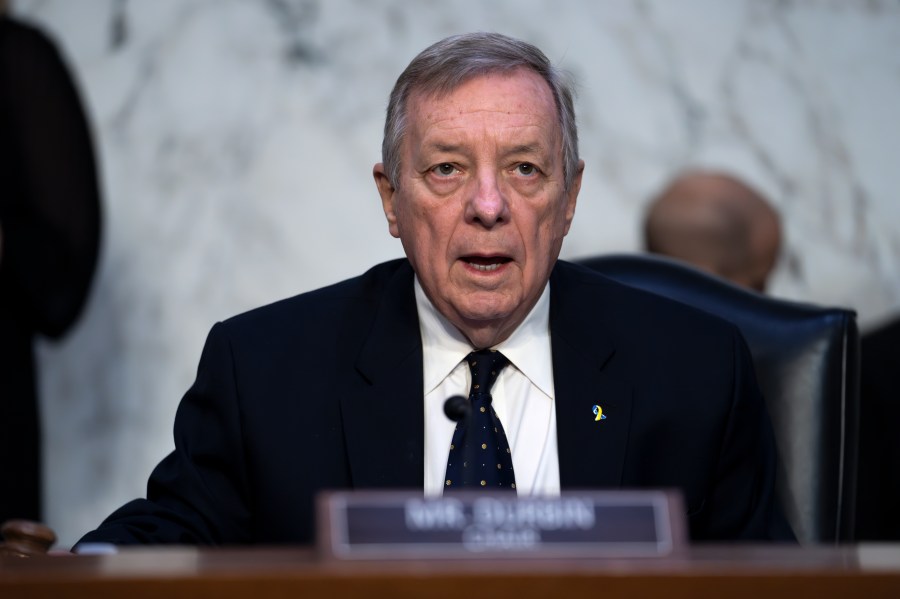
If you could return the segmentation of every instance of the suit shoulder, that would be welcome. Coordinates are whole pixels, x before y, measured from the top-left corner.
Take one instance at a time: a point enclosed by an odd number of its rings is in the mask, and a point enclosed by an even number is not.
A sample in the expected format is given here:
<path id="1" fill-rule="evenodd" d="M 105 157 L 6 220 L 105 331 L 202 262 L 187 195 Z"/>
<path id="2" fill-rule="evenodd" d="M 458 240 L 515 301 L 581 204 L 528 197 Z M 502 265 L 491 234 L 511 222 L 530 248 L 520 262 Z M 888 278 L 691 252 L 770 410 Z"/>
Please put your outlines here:
<path id="1" fill-rule="evenodd" d="M 366 306 L 375 306 L 386 286 L 397 276 L 401 276 L 408 270 L 411 276 L 412 270 L 407 260 L 398 259 L 376 265 L 361 275 L 250 310 L 227 319 L 223 324 L 232 329 L 266 326 L 285 327 L 297 322 L 314 322 L 329 315 L 339 318 L 341 313 L 366 311 Z"/>
<path id="2" fill-rule="evenodd" d="M 642 332 L 660 334 L 694 336 L 702 331 L 704 336 L 716 337 L 722 340 L 731 339 L 735 334 L 740 335 L 735 325 L 719 316 L 670 298 L 620 282 L 582 265 L 559 261 L 551 279 L 551 297 L 561 314 L 575 314 L 586 323 L 593 322 L 608 332 L 618 330 L 624 334 Z"/>

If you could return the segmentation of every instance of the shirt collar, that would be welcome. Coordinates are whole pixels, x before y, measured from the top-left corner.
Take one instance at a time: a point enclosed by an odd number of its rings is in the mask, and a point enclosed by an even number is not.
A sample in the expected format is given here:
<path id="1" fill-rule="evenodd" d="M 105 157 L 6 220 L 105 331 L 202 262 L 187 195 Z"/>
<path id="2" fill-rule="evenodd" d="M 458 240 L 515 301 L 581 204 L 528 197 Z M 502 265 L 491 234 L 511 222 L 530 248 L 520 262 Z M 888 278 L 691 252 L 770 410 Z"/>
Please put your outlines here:
<path id="1" fill-rule="evenodd" d="M 552 356 L 549 329 L 549 313 L 550 295 L 548 282 L 537 302 L 524 320 L 507 339 L 493 348 L 503 353 L 517 369 L 547 396 L 554 398 L 553 387 Z M 464 335 L 439 312 L 429 300 L 416 276 L 414 286 L 423 346 L 423 375 L 426 394 L 434 390 L 473 349 Z"/>

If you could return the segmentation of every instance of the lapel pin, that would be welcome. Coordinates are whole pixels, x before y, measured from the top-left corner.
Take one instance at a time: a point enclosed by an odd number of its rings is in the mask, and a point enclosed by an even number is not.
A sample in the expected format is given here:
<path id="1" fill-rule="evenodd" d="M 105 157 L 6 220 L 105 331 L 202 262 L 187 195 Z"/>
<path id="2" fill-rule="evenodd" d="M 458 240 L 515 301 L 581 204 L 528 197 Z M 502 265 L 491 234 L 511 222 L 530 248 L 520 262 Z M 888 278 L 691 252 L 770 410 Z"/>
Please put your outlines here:
<path id="1" fill-rule="evenodd" d="M 607 418 L 607 416 L 603 414 L 602 408 L 598 405 L 594 405 L 592 409 L 593 413 L 595 416 L 595 421 L 603 420 Z"/>

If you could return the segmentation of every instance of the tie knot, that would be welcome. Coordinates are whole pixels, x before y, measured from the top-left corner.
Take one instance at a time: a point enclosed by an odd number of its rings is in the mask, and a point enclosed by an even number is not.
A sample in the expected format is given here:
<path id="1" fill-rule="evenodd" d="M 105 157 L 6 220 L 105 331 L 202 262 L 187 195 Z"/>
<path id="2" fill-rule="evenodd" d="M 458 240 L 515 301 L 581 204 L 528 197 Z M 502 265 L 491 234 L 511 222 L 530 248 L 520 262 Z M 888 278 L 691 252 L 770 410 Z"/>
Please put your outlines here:
<path id="1" fill-rule="evenodd" d="M 504 367 L 508 365 L 509 361 L 502 353 L 495 350 L 486 349 L 470 353 L 466 359 L 472 375 L 472 392 L 476 394 L 482 393 L 488 394 L 497 377 Z"/>

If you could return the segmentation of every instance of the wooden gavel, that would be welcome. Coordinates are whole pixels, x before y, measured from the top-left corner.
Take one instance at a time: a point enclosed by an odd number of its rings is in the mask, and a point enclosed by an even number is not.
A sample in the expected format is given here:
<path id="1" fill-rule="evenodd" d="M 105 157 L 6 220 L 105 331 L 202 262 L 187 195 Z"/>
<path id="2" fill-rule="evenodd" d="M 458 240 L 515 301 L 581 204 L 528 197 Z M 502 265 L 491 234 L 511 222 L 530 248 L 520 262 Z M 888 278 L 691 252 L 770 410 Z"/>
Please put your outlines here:
<path id="1" fill-rule="evenodd" d="M 26 557 L 42 555 L 46 555 L 58 538 L 52 529 L 41 523 L 27 520 L 15 519 L 4 522 L 0 531 L 5 542 L 0 543 L 0 556 L 11 556 Z"/>

